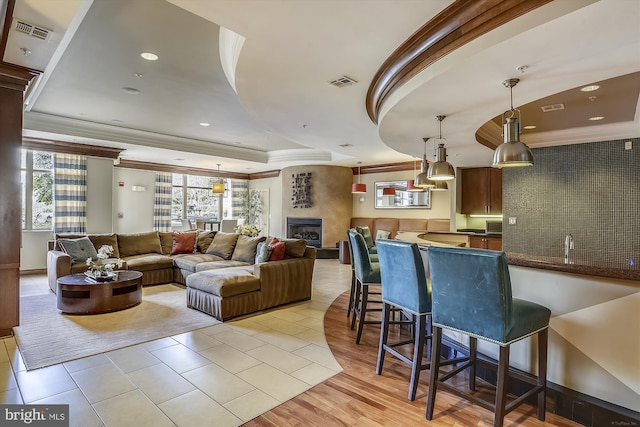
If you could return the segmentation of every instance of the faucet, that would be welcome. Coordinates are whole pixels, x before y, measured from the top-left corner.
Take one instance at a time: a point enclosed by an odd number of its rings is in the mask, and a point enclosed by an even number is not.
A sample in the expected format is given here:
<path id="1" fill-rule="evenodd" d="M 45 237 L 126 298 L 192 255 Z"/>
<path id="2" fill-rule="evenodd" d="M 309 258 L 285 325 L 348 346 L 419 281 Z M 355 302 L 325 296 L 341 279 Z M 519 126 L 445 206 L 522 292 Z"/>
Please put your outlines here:
<path id="1" fill-rule="evenodd" d="M 569 255 L 569 251 L 574 249 L 575 247 L 573 236 L 571 234 L 567 234 L 565 238 L 565 242 L 564 245 L 565 249 L 564 256 L 564 263 L 567 264 L 573 264 L 573 261 L 571 261 Z"/>

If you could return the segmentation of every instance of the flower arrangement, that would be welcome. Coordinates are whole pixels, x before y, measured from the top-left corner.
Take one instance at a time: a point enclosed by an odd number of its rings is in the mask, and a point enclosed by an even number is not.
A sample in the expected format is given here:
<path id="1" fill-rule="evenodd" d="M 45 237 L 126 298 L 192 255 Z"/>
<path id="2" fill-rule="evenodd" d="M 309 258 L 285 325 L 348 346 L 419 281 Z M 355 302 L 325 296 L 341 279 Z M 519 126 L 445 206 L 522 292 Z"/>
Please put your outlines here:
<path id="1" fill-rule="evenodd" d="M 251 237 L 256 237 L 259 235 L 260 231 L 254 224 L 248 224 L 246 225 L 239 225 L 234 228 L 234 232 L 238 233 L 239 234 Z"/>
<path id="2" fill-rule="evenodd" d="M 114 250 L 111 245 L 102 245 L 97 252 L 97 260 L 94 261 L 91 257 L 86 259 L 86 264 L 89 268 L 87 273 L 94 278 L 103 277 L 108 277 L 112 274 L 115 267 L 121 268 L 123 264 L 123 260 L 119 258 L 115 259 L 109 259 Z"/>

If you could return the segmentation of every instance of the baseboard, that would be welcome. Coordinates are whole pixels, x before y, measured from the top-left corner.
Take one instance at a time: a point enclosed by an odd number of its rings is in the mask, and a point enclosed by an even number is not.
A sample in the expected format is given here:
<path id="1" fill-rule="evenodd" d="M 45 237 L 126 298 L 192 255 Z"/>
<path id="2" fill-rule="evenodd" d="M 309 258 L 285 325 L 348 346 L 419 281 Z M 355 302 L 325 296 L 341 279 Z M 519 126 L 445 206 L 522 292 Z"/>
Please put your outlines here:
<path id="1" fill-rule="evenodd" d="M 588 427 L 615 426 L 640 426 L 640 413 L 554 383 L 547 381 L 546 406 L 547 411 Z M 478 352 L 479 363 L 476 369 L 477 377 L 495 386 L 497 378 L 497 361 Z M 511 378 L 508 385 L 508 392 L 516 396 L 520 396 L 533 387 L 529 384 L 517 379 Z M 442 355 L 450 358 L 454 350 L 467 354 L 468 349 L 464 346 L 443 342 L 443 350 Z M 534 395 L 530 399 L 531 404 L 536 405 L 536 399 Z M 519 370 L 524 375 L 529 376 L 532 375 Z"/>
<path id="2" fill-rule="evenodd" d="M 47 270 L 45 269 L 32 269 L 30 270 L 20 270 L 20 276 L 33 275 L 47 274 Z"/>

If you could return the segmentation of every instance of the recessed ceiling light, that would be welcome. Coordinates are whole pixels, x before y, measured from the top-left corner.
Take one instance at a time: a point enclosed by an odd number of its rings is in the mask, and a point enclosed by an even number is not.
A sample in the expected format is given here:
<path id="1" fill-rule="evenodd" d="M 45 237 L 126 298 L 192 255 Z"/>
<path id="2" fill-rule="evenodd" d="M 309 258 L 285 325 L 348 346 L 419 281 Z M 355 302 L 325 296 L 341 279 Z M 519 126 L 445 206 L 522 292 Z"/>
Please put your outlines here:
<path id="1" fill-rule="evenodd" d="M 122 90 L 124 93 L 132 95 L 136 95 L 140 93 L 140 90 L 139 90 L 135 88 L 127 87 L 123 87 Z"/>
<path id="2" fill-rule="evenodd" d="M 582 87 L 580 90 L 584 92 L 587 92 L 594 91 L 600 88 L 600 86 L 598 85 L 590 85 L 588 86 Z"/>
<path id="3" fill-rule="evenodd" d="M 151 61 L 154 61 L 158 59 L 158 57 L 156 54 L 149 52 L 142 52 L 140 55 L 143 59 Z"/>
<path id="4" fill-rule="evenodd" d="M 587 120 L 594 121 L 598 121 L 604 119 L 604 117 L 600 116 L 593 116 L 595 117 L 591 117 Z"/>
<path id="5" fill-rule="evenodd" d="M 205 122 L 202 122 L 198 124 L 203 127 L 207 127 L 210 126 L 210 123 Z"/>
<path id="6" fill-rule="evenodd" d="M 526 130 L 529 130 L 536 129 L 537 126 L 533 125 L 526 125 L 528 126 L 524 126 L 525 131 Z"/>
<path id="7" fill-rule="evenodd" d="M 143 74 L 141 73 L 134 73 L 134 76 L 137 78 L 142 78 Z"/>

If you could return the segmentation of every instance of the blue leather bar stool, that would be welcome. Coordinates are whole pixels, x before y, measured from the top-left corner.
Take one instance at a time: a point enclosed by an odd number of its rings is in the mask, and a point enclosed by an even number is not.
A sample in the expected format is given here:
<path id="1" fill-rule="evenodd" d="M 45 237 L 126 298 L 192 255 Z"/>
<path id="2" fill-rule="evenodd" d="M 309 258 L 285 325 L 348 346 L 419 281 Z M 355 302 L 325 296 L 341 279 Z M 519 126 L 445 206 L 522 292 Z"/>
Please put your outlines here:
<path id="1" fill-rule="evenodd" d="M 424 265 L 417 244 L 394 240 L 377 240 L 377 246 L 381 273 L 383 312 L 377 363 L 376 374 L 381 375 L 386 351 L 405 363 L 411 366 L 411 376 L 408 397 L 411 401 L 415 400 L 420 372 L 430 367 L 430 363 L 422 363 L 424 349 L 427 341 L 431 336 L 431 293 L 428 286 Z M 388 342 L 390 324 L 412 323 L 413 337 L 392 343 Z M 390 314 L 393 308 L 399 308 L 405 313 L 410 313 L 412 319 L 408 321 L 403 320 L 391 321 Z M 413 343 L 413 357 L 409 358 L 396 348 Z"/>
<path id="2" fill-rule="evenodd" d="M 354 256 L 351 241 L 349 237 L 349 231 L 356 232 L 356 229 L 351 229 L 346 231 L 348 247 L 351 263 L 351 269 L 352 273 L 351 278 L 351 283 L 349 301 L 347 311 L 347 318 L 352 314 L 353 308 L 355 304 L 355 298 L 354 300 L 356 285 L 355 267 L 355 263 L 353 260 Z M 378 262 L 378 254 L 373 254 L 369 252 L 369 257 L 371 262 Z"/>
<path id="3" fill-rule="evenodd" d="M 504 252 L 477 249 L 430 247 L 428 253 L 432 290 L 432 313 L 433 335 L 431 369 L 426 414 L 427 421 L 433 418 L 436 392 L 440 389 L 457 395 L 494 412 L 494 426 L 502 426 L 505 415 L 531 396 L 537 395 L 537 417 L 544 421 L 545 413 L 548 327 L 551 311 L 547 308 L 528 301 L 513 298 L 507 260 Z M 469 389 L 475 390 L 475 372 L 477 339 L 497 344 L 499 348 L 495 404 L 444 382 L 469 367 Z M 443 328 L 469 335 L 469 357 L 465 363 L 442 375 L 439 372 L 439 358 L 435 356 L 440 352 Z M 537 334 L 537 377 L 509 369 L 510 345 L 515 342 Z M 507 403 L 507 385 L 510 375 L 533 385 L 529 391 Z"/>
<path id="4" fill-rule="evenodd" d="M 351 328 L 353 329 L 357 319 L 358 325 L 356 344 L 359 344 L 361 337 L 364 324 L 380 324 L 381 320 L 366 320 L 367 313 L 374 311 L 380 312 L 382 308 L 371 308 L 368 304 L 373 303 L 381 304 L 381 300 L 370 300 L 369 295 L 375 293 L 369 291 L 369 286 L 380 286 L 380 264 L 371 262 L 364 238 L 359 233 L 349 230 L 348 234 L 352 252 L 352 256 L 351 261 L 354 268 L 355 276 L 355 289 L 352 309 L 354 314 L 352 318 Z"/>

